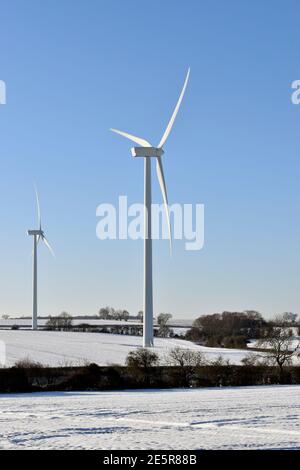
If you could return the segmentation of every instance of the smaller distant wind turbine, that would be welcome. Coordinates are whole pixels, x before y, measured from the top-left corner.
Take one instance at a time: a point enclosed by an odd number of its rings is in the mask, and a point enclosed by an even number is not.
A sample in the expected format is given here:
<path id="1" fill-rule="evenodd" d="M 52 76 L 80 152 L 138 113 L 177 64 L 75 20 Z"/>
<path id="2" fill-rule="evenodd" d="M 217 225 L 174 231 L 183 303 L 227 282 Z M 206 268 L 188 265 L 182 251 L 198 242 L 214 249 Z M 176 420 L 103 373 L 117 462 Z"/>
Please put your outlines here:
<path id="1" fill-rule="evenodd" d="M 42 229 L 41 216 L 40 206 L 38 193 L 35 187 L 36 201 L 37 205 L 38 223 L 39 228 L 36 230 L 28 230 L 28 235 L 33 237 L 33 302 L 32 325 L 32 330 L 37 330 L 37 271 L 37 245 L 41 239 L 45 244 L 54 257 L 54 252 L 45 235 Z"/>
<path id="2" fill-rule="evenodd" d="M 120 130 L 112 128 L 112 131 L 139 145 L 131 149 L 132 157 L 144 157 L 144 205 L 145 209 L 144 222 L 144 230 L 145 234 L 144 239 L 144 311 L 143 334 L 143 343 L 144 347 L 149 347 L 153 346 L 153 294 L 152 271 L 152 243 L 151 220 L 152 203 L 151 188 L 151 157 L 156 159 L 156 168 L 157 176 L 160 187 L 165 208 L 168 227 L 170 243 L 170 247 L 172 250 L 172 239 L 167 192 L 162 161 L 162 156 L 164 152 L 163 148 L 171 131 L 181 104 L 188 83 L 190 72 L 190 67 L 187 72 L 183 86 L 172 115 L 161 139 L 157 146 L 152 146 L 150 142 L 144 139 Z"/>

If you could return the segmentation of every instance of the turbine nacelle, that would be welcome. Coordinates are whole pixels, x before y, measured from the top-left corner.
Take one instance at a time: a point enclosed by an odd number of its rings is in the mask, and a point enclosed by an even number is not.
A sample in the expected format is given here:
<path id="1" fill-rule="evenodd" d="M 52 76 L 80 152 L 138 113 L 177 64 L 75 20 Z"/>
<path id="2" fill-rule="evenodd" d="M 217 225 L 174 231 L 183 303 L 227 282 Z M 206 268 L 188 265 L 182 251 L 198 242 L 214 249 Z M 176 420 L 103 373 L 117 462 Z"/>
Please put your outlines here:
<path id="1" fill-rule="evenodd" d="M 131 148 L 131 152 L 133 157 L 161 157 L 164 153 L 164 152 L 162 148 L 150 147 L 149 146 L 145 147 L 139 146 L 140 147 L 135 147 Z"/>
<path id="2" fill-rule="evenodd" d="M 44 236 L 44 232 L 41 230 L 28 230 L 27 233 L 30 236 L 42 236 L 42 237 Z"/>

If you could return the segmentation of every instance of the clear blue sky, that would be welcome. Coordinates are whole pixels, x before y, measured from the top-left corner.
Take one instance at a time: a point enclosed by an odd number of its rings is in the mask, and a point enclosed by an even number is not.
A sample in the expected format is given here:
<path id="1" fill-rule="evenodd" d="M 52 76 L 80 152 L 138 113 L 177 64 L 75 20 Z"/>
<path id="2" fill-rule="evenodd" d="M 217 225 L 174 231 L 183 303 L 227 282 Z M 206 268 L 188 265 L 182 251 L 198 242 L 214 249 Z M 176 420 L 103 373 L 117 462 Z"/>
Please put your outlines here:
<path id="1" fill-rule="evenodd" d="M 164 162 L 170 202 L 205 203 L 206 243 L 201 252 L 186 252 L 182 242 L 175 242 L 174 256 L 170 260 L 167 241 L 154 242 L 155 312 L 169 312 L 178 317 L 192 317 L 198 314 L 226 310 L 257 309 L 267 315 L 284 311 L 300 311 L 299 283 L 300 267 L 299 243 L 300 107 L 291 104 L 291 82 L 300 78 L 299 45 L 299 2 L 295 0 L 214 1 L 134 0 L 97 1 L 69 0 L 7 0 L 1 2 L 0 57 L 0 79 L 7 83 L 7 104 L 0 107 L 0 199 L 1 229 L 0 314 L 29 314 L 31 310 L 31 241 L 25 232 L 36 225 L 33 185 L 35 179 L 39 188 L 45 230 L 56 252 L 55 261 L 42 245 L 39 251 L 39 309 L 42 314 L 55 314 L 64 311 L 92 314 L 101 306 L 123 307 L 135 313 L 142 308 L 142 241 L 99 241 L 96 237 L 96 206 L 102 202 L 116 202 L 120 194 L 127 194 L 130 202 L 143 201 L 143 162 L 133 160 L 128 152 L 131 144 L 107 131 L 111 127 L 117 127 L 158 142 L 177 98 L 187 67 L 191 65 L 191 78 L 184 101 L 166 148 Z M 154 202 L 161 202 L 158 184 L 154 181 Z"/>

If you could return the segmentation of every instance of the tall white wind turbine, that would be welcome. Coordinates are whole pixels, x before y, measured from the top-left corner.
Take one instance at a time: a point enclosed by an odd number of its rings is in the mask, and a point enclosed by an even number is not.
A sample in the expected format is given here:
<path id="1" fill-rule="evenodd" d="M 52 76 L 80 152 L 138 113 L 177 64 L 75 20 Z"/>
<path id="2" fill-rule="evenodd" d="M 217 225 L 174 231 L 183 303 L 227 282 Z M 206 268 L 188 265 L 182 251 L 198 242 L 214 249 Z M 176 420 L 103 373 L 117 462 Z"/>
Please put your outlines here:
<path id="1" fill-rule="evenodd" d="M 32 325 L 32 330 L 37 330 L 37 316 L 38 318 L 37 309 L 37 245 L 41 239 L 45 244 L 54 257 L 54 253 L 51 246 L 46 238 L 43 229 L 42 231 L 41 215 L 39 199 L 37 190 L 35 187 L 36 201 L 37 205 L 38 223 L 38 229 L 32 230 L 28 230 L 28 235 L 33 237 L 33 302 Z"/>
<path id="2" fill-rule="evenodd" d="M 190 69 L 188 69 L 184 84 L 178 100 L 170 120 L 164 133 L 157 147 L 154 147 L 146 140 L 116 129 L 110 130 L 138 144 L 140 147 L 132 147 L 131 152 L 133 157 L 144 157 L 144 204 L 145 208 L 144 223 L 144 311 L 143 334 L 143 343 L 144 347 L 149 347 L 153 346 L 153 294 L 152 271 L 152 245 L 151 222 L 151 157 L 156 157 L 156 171 L 163 198 L 167 219 L 170 242 L 170 249 L 172 249 L 172 241 L 167 192 L 161 156 L 164 154 L 163 147 L 170 133 L 183 98 L 188 82 L 190 73 Z"/>

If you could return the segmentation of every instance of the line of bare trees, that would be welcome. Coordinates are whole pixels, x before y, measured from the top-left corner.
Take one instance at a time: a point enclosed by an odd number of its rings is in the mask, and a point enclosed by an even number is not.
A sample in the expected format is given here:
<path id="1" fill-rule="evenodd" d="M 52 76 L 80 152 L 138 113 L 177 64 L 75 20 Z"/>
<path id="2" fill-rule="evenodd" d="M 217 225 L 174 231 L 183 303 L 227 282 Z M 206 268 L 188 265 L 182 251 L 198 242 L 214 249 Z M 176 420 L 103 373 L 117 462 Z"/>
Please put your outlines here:
<path id="1" fill-rule="evenodd" d="M 66 331 L 71 329 L 73 325 L 73 320 L 71 315 L 66 312 L 62 312 L 60 315 L 56 316 L 49 316 L 49 318 L 46 323 L 45 328 L 48 330 L 53 331 L 57 330 L 62 331 Z"/>
<path id="2" fill-rule="evenodd" d="M 100 308 L 99 312 L 98 314 L 100 319 L 107 320 L 119 320 L 128 321 L 130 315 L 128 311 L 127 310 L 119 309 L 115 309 L 112 307 L 107 306 L 107 307 Z"/>
<path id="3" fill-rule="evenodd" d="M 128 321 L 130 315 L 128 311 L 120 309 L 115 309 L 112 307 L 107 306 L 100 309 L 99 312 L 99 318 L 105 320 L 119 320 Z M 172 314 L 168 313 L 160 313 L 157 318 L 158 329 L 157 336 L 162 337 L 167 337 L 172 336 L 173 333 L 168 324 L 171 318 L 172 318 Z M 143 311 L 139 311 L 135 318 L 142 323 L 143 321 Z"/>

